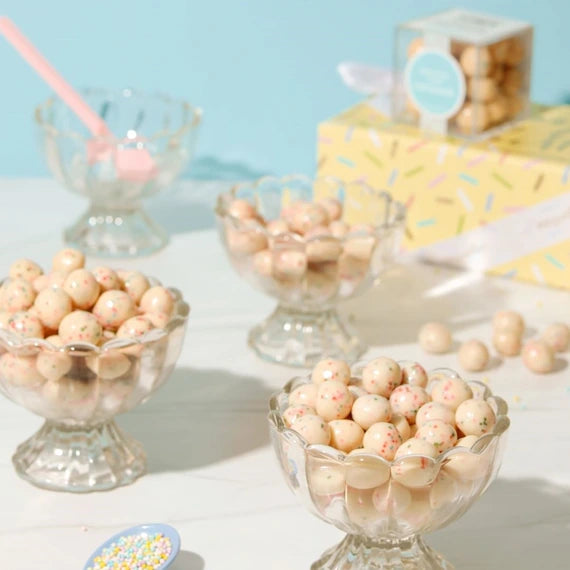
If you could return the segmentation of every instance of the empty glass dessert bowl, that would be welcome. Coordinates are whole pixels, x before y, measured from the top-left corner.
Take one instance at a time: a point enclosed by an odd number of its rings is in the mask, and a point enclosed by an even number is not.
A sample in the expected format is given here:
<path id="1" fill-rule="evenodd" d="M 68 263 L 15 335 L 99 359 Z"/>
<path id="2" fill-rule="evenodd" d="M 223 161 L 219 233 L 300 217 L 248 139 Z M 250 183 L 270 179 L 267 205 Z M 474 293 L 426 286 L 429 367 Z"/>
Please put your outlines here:
<path id="1" fill-rule="evenodd" d="M 278 306 L 271 316 L 249 332 L 249 344 L 263 359 L 293 366 L 312 366 L 324 355 L 354 361 L 367 348 L 336 311 L 338 303 L 362 293 L 378 282 L 384 271 L 395 260 L 404 227 L 405 210 L 402 204 L 393 200 L 388 193 L 374 190 L 360 182 L 346 184 L 334 178 L 311 179 L 303 176 L 289 176 L 284 178 L 267 177 L 255 182 L 240 184 L 218 197 L 216 211 L 220 235 L 232 265 L 239 274 L 255 287 L 278 300 Z"/>
<path id="2" fill-rule="evenodd" d="M 478 382 L 468 382 L 476 399 L 484 399 L 495 411 L 496 423 L 490 432 L 477 438 L 470 448 L 458 446 L 445 451 L 435 458 L 418 454 L 402 456 L 390 462 L 371 451 L 357 450 L 347 454 L 330 446 L 309 444 L 301 435 L 286 425 L 283 414 L 288 405 L 289 394 L 300 385 L 311 382 L 310 377 L 291 380 L 270 402 L 269 424 L 274 448 L 288 486 L 315 515 L 345 532 L 347 537 L 337 545 L 324 553 L 320 559 L 311 566 L 312 570 L 331 570 L 414 569 L 429 570 L 454 568 L 443 557 L 424 543 L 421 535 L 446 526 L 464 514 L 493 481 L 499 469 L 509 425 L 506 402 L 494 396 L 486 386 Z M 448 376 L 459 376 L 449 369 L 431 372 L 427 392 Z M 362 368 L 356 365 L 352 368 L 354 378 L 359 378 Z"/>
<path id="3" fill-rule="evenodd" d="M 169 289 L 175 300 L 175 307 L 170 320 L 163 328 L 152 329 L 137 339 L 112 339 L 99 346 L 78 343 L 56 346 L 43 339 L 23 338 L 6 329 L 0 329 L 0 392 L 13 401 L 47 420 L 38 432 L 18 447 L 13 457 L 14 467 L 20 476 L 37 486 L 51 490 L 81 492 L 106 490 L 131 483 L 145 471 L 146 457 L 142 446 L 128 435 L 122 432 L 113 420 L 115 415 L 126 412 L 148 399 L 166 380 L 172 371 L 182 348 L 189 308 L 177 290 Z"/>
<path id="4" fill-rule="evenodd" d="M 173 183 L 193 156 L 198 129 L 201 119 L 201 111 L 186 102 L 173 99 L 164 95 L 154 95 L 127 89 L 120 90 L 88 89 L 81 92 L 85 100 L 104 120 L 113 136 L 92 136 L 85 126 L 59 98 L 52 97 L 36 108 L 35 117 L 40 133 L 42 146 L 49 168 L 57 180 L 73 191 L 88 198 L 91 202 L 88 210 L 71 226 L 65 230 L 64 237 L 67 243 L 88 253 L 99 256 L 129 256 L 146 255 L 163 247 L 168 241 L 168 234 L 149 217 L 142 208 L 142 200 L 160 191 Z"/>

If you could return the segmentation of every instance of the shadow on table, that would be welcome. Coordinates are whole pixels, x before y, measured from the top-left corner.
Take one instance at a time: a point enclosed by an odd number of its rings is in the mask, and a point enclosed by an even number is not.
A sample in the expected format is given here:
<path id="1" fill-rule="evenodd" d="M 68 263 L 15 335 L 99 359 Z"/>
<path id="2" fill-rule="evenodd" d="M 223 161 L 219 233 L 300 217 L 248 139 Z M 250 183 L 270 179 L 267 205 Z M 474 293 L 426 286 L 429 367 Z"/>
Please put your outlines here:
<path id="1" fill-rule="evenodd" d="M 343 313 L 351 315 L 362 339 L 369 344 L 381 346 L 416 342 L 419 328 L 428 321 L 442 321 L 450 325 L 452 332 L 458 332 L 463 328 L 482 322 L 489 322 L 494 312 L 504 307 L 504 293 L 495 281 L 485 279 L 475 274 L 461 272 L 414 262 L 409 264 L 394 267 L 387 272 L 383 281 L 376 287 L 361 296 L 343 305 Z M 524 312 L 524 306 L 519 309 Z"/>
<path id="2" fill-rule="evenodd" d="M 434 547 L 459 569 L 504 570 L 508 569 L 529 570 L 544 568 L 551 570 L 568 569 L 570 520 L 570 488 L 564 488 L 538 479 L 506 480 L 498 479 L 464 517 L 440 533 L 428 536 L 428 543 Z"/>
<path id="3" fill-rule="evenodd" d="M 170 568 L 170 570 L 203 570 L 205 566 L 205 562 L 203 558 L 199 555 L 193 552 L 181 550 L 179 554 Z"/>
<path id="4" fill-rule="evenodd" d="M 145 404 L 120 417 L 119 422 L 124 429 L 143 444 L 147 454 L 149 472 L 162 472 L 186 470 L 218 462 L 250 451 L 266 445 L 269 441 L 268 423 L 266 418 L 271 391 L 257 378 L 237 375 L 221 370 L 178 368 L 160 390 Z"/>

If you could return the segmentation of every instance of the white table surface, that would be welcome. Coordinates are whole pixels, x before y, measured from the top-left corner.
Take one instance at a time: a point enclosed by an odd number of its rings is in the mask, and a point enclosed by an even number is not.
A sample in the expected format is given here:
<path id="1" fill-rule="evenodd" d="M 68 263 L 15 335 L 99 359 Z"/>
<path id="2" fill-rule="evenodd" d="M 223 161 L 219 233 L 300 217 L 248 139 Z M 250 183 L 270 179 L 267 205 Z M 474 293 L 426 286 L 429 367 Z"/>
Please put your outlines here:
<path id="1" fill-rule="evenodd" d="M 80 570 L 92 550 L 112 533 L 141 522 L 169 522 L 181 532 L 183 550 L 173 570 L 271 569 L 292 570 L 308 568 L 321 552 L 341 539 L 340 532 L 309 514 L 288 491 L 269 446 L 266 416 L 268 396 L 293 375 L 293 370 L 260 362 L 245 345 L 247 330 L 271 311 L 274 302 L 253 290 L 230 270 L 214 230 L 211 206 L 221 185 L 213 183 L 185 184 L 153 200 L 148 210 L 172 231 L 172 241 L 166 250 L 152 257 L 114 266 L 136 267 L 180 288 L 193 307 L 184 349 L 172 378 L 148 403 L 117 419 L 120 425 L 143 443 L 148 455 L 148 474 L 131 486 L 104 493 L 76 496 L 37 489 L 17 477 L 10 462 L 13 450 L 42 424 L 38 417 L 4 399 L 0 399 L 0 569 L 5 570 Z M 567 353 L 559 360 L 557 373 L 538 377 L 525 370 L 519 358 L 495 363 L 491 370 L 472 377 L 486 378 L 493 390 L 509 402 L 512 425 L 500 477 L 463 518 L 428 538 L 428 542 L 447 556 L 460 570 L 570 568 L 570 373 Z M 456 355 L 424 356 L 415 343 L 418 326 L 431 318 L 450 322 L 457 341 L 475 337 L 490 341 L 490 317 L 496 309 L 507 307 L 521 310 L 534 331 L 557 319 L 570 322 L 570 293 L 508 281 L 467 275 L 442 269 L 412 264 L 394 268 L 379 287 L 342 308 L 371 346 L 369 354 L 420 360 L 428 367 L 456 364 Z M 0 266 L 5 274 L 11 261 L 26 255 L 46 265 L 61 243 L 61 230 L 86 207 L 84 200 L 71 195 L 49 180 L 5 180 L 0 181 Z"/>

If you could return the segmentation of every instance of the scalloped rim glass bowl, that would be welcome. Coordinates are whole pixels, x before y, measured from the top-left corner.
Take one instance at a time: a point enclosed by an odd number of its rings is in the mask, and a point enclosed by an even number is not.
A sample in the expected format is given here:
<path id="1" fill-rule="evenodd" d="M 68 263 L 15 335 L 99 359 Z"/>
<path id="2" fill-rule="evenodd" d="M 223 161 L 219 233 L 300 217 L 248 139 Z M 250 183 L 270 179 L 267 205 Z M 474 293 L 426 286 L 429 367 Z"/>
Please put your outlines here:
<path id="1" fill-rule="evenodd" d="M 248 343 L 262 359 L 292 366 L 308 367 L 316 363 L 324 355 L 354 362 L 367 348 L 336 310 L 338 303 L 362 293 L 378 282 L 384 272 L 394 261 L 404 229 L 405 207 L 388 193 L 374 190 L 362 182 L 346 183 L 331 177 L 312 179 L 298 174 L 282 178 L 268 177 L 252 182 L 239 184 L 219 196 L 215 210 L 221 239 L 233 268 L 255 288 L 278 300 L 278 306 L 271 316 L 249 332 Z M 251 218 L 244 220 L 230 214 L 230 206 L 235 198 L 248 200 L 267 221 L 279 218 L 281 211 L 297 201 L 330 198 L 338 199 L 343 206 L 343 221 L 358 220 L 359 227 L 342 238 L 324 235 L 307 238 L 292 231 L 271 235 L 262 222 Z M 295 257 L 301 260 L 301 270 L 295 275 L 282 271 L 282 263 Z"/>
<path id="2" fill-rule="evenodd" d="M 0 391 L 8 398 L 45 419 L 44 425 L 29 439 L 18 447 L 12 459 L 18 475 L 37 486 L 52 490 L 82 492 L 106 490 L 131 483 L 146 471 L 146 456 L 141 445 L 119 429 L 113 419 L 116 414 L 123 413 L 146 401 L 168 378 L 181 351 L 190 308 L 177 289 L 169 288 L 175 299 L 175 306 L 171 319 L 164 328 L 155 328 L 136 339 L 112 339 L 100 346 L 78 343 L 57 347 L 43 339 L 22 338 L 7 330 L 0 330 Z"/>
<path id="3" fill-rule="evenodd" d="M 315 515 L 348 534 L 343 541 L 323 554 L 321 558 L 311 566 L 312 570 L 419 569 L 454 568 L 451 564 L 425 544 L 421 535 L 443 527 L 460 517 L 491 484 L 498 472 L 510 422 L 507 416 L 508 406 L 501 398 L 494 396 L 486 385 L 475 381 L 468 381 L 475 398 L 486 400 L 496 413 L 496 423 L 492 431 L 479 437 L 471 448 L 453 447 L 434 459 L 428 456 L 408 455 L 390 462 L 375 454 L 365 452 L 349 455 L 330 446 L 308 444 L 304 438 L 285 424 L 282 415 L 287 406 L 290 392 L 301 384 L 312 383 L 308 376 L 292 378 L 270 401 L 269 422 L 273 445 L 280 465 L 289 487 Z M 426 475 L 418 487 L 391 475 L 394 469 L 410 472 L 421 468 Z M 454 370 L 437 369 L 431 372 L 428 393 L 438 381 L 446 376 L 460 377 Z M 358 378 L 364 365 L 359 362 L 351 368 L 353 377 Z"/>

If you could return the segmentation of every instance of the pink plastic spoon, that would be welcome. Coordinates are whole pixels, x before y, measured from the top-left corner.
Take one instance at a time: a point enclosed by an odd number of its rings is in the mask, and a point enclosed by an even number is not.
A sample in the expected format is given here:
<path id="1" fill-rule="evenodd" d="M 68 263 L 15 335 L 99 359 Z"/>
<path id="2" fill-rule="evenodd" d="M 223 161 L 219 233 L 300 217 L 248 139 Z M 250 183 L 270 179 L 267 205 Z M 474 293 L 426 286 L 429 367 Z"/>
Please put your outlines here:
<path id="1" fill-rule="evenodd" d="M 107 159 L 114 146 L 111 142 L 103 141 L 101 137 L 110 139 L 114 138 L 112 133 L 101 117 L 94 112 L 78 93 L 56 70 L 21 32 L 10 19 L 4 16 L 0 16 L 0 31 L 22 57 L 34 69 L 86 126 L 94 137 L 88 144 L 87 152 L 89 163 Z M 143 182 L 153 178 L 156 174 L 155 162 L 147 149 L 129 148 L 122 149 L 118 148 L 114 158 L 118 179 Z"/>

